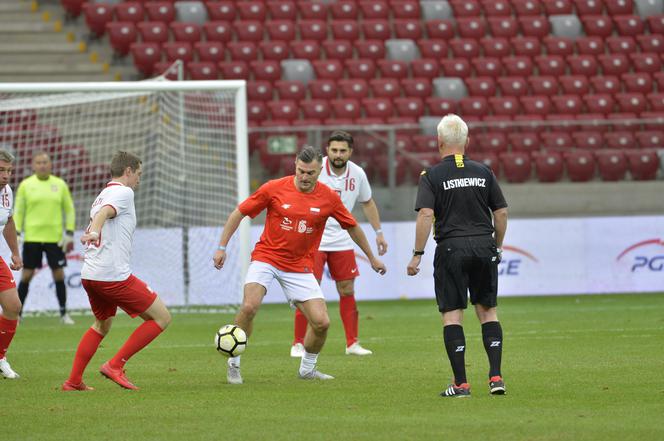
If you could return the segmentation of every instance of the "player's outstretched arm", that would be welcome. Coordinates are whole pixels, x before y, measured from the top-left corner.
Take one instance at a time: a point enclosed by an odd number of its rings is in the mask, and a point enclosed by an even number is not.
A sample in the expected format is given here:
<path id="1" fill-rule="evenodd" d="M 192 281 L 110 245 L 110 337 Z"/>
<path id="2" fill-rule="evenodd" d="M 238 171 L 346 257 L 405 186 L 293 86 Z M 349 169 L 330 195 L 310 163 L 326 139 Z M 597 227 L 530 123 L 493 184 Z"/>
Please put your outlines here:
<path id="1" fill-rule="evenodd" d="M 423 251 L 426 245 L 427 240 L 430 233 L 433 221 L 433 210 L 429 208 L 421 208 L 418 213 L 416 224 L 416 236 L 415 240 L 414 251 Z M 407 274 L 414 277 L 419 271 L 419 267 L 421 260 L 421 255 L 413 255 L 407 267 Z"/>
<path id="2" fill-rule="evenodd" d="M 387 243 L 384 237 L 381 227 L 380 218 L 377 206 L 373 199 L 369 199 L 368 201 L 362 203 L 362 208 L 366 218 L 374 230 L 376 234 L 376 243 L 379 257 L 385 254 L 387 250 Z"/>
<path id="3" fill-rule="evenodd" d="M 109 219 L 116 217 L 116 210 L 111 205 L 106 205 L 99 210 L 95 215 L 85 233 L 81 237 L 80 241 L 84 245 L 99 241 L 104 223 Z"/>
<path id="4" fill-rule="evenodd" d="M 223 267 L 226 259 L 226 246 L 244 218 L 245 216 L 236 208 L 229 216 L 224 226 L 219 243 L 218 248 L 213 256 L 213 260 L 215 268 L 220 269 Z"/>
<path id="5" fill-rule="evenodd" d="M 20 270 L 23 266 L 22 260 L 19 249 L 18 244 L 17 233 L 15 224 L 12 216 L 10 216 L 5 226 L 3 231 L 3 235 L 7 244 L 10 249 L 11 253 L 11 259 L 10 268 L 15 271 Z"/>
<path id="6" fill-rule="evenodd" d="M 386 268 L 382 261 L 375 257 L 372 252 L 366 236 L 363 231 L 359 225 L 354 226 L 347 229 L 347 230 L 352 240 L 360 247 L 367 257 L 371 263 L 372 269 L 382 275 L 386 273 Z"/>

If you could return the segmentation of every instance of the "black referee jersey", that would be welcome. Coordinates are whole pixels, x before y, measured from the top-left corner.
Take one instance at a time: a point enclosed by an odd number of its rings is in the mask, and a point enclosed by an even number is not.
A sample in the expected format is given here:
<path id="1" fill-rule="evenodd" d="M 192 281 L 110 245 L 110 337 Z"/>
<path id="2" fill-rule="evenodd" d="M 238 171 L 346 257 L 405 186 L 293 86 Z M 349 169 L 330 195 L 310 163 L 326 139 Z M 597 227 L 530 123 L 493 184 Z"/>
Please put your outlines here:
<path id="1" fill-rule="evenodd" d="M 460 237 L 492 235 L 494 231 L 491 212 L 508 207 L 495 176 L 489 167 L 481 163 L 468 159 L 463 155 L 456 154 L 444 157 L 441 162 L 425 170 L 421 173 L 415 209 L 429 208 L 433 210 L 435 219 L 434 238 L 437 243 L 444 239 Z"/>

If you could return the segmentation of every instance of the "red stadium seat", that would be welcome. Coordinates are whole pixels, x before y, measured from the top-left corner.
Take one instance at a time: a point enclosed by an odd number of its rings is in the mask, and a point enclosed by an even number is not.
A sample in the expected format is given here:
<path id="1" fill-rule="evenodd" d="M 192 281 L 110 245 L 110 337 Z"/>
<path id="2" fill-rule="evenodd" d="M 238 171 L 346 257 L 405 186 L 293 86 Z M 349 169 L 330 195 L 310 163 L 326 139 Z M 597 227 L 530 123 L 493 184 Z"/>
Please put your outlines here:
<path id="1" fill-rule="evenodd" d="M 648 130 L 644 131 L 640 131 L 636 133 L 636 137 L 641 148 L 657 148 L 659 149 L 664 148 L 664 131 L 660 130 Z"/>
<path id="2" fill-rule="evenodd" d="M 558 37 L 548 36 L 544 38 L 544 41 L 547 53 L 550 57 L 551 55 L 560 56 L 566 56 L 574 54 L 574 40 L 570 38 L 562 37 Z"/>
<path id="3" fill-rule="evenodd" d="M 577 14 L 581 16 L 586 15 L 598 15 L 602 14 L 604 1 L 596 0 L 574 0 L 575 7 Z"/>
<path id="4" fill-rule="evenodd" d="M 496 177 L 500 177 L 500 171 L 498 155 L 492 152 L 473 152 L 470 154 L 470 158 L 479 162 L 490 168 L 493 173 Z"/>
<path id="5" fill-rule="evenodd" d="M 278 101 L 271 101 L 267 103 L 269 110 L 273 120 L 284 121 L 292 121 L 298 118 L 299 111 L 299 107 L 296 102 L 292 101 L 284 100 Z"/>
<path id="6" fill-rule="evenodd" d="M 599 55 L 597 58 L 602 68 L 604 75 L 614 75 L 618 76 L 624 73 L 629 72 L 630 68 L 630 64 L 628 59 L 626 55 L 622 54 L 609 54 L 605 55 Z"/>
<path id="7" fill-rule="evenodd" d="M 304 40 L 302 41 L 294 41 L 290 42 L 290 48 L 294 58 L 299 59 L 305 59 L 311 61 L 318 60 L 321 55 L 320 46 L 317 40 Z"/>
<path id="8" fill-rule="evenodd" d="M 355 119 L 361 117 L 361 107 L 358 100 L 352 99 L 335 99 L 331 101 L 331 105 L 337 118 L 346 118 Z"/>
<path id="9" fill-rule="evenodd" d="M 442 98 L 434 97 L 430 97 L 425 100 L 429 115 L 434 116 L 443 116 L 450 113 L 457 113 L 457 102 L 454 100 Z"/>
<path id="10" fill-rule="evenodd" d="M 454 57 L 461 58 L 468 58 L 468 59 L 480 56 L 480 49 L 478 41 L 474 39 L 458 38 L 450 41 L 449 45 L 452 51 Z"/>
<path id="11" fill-rule="evenodd" d="M 134 64 L 139 72 L 145 77 L 151 76 L 154 70 L 154 65 L 161 60 L 161 49 L 159 43 L 133 43 L 130 47 L 134 62 Z"/>
<path id="12" fill-rule="evenodd" d="M 182 42 L 187 42 L 192 44 L 201 40 L 201 31 L 199 25 L 192 23 L 177 22 L 173 22 L 169 26 L 175 41 Z"/>
<path id="13" fill-rule="evenodd" d="M 328 12 L 329 5 L 327 3 L 319 2 L 301 1 L 297 3 L 297 8 L 301 17 L 304 19 L 326 20 Z"/>
<path id="14" fill-rule="evenodd" d="M 417 42 L 422 58 L 436 59 L 447 58 L 448 51 L 448 47 L 447 43 L 443 40 L 434 40 L 422 39 Z M 359 50 L 359 44 L 358 46 L 358 52 Z M 383 53 L 384 55 L 384 48 Z"/>
<path id="15" fill-rule="evenodd" d="M 217 63 L 222 79 L 249 79 L 249 68 L 246 62 L 242 61 L 231 61 L 223 62 L 224 61 Z"/>
<path id="16" fill-rule="evenodd" d="M 429 39 L 438 39 L 447 40 L 452 39 L 455 35 L 455 31 L 454 22 L 451 20 L 441 20 L 429 20 L 425 22 L 425 25 Z"/>
<path id="17" fill-rule="evenodd" d="M 563 160 L 561 154 L 556 152 L 536 152 L 534 155 L 536 172 L 540 182 L 557 182 L 561 180 L 564 169 Z"/>
<path id="18" fill-rule="evenodd" d="M 664 92 L 657 93 L 651 93 L 647 95 L 647 99 L 651 110 L 655 112 L 664 112 Z"/>
<path id="19" fill-rule="evenodd" d="M 621 76 L 622 82 L 624 86 L 626 92 L 636 92 L 643 93 L 647 94 L 653 90 L 653 84 L 651 76 L 647 73 L 626 73 Z"/>
<path id="20" fill-rule="evenodd" d="M 624 179 L 627 168 L 627 162 L 624 154 L 620 151 L 603 150 L 596 152 L 596 157 L 600 175 L 603 181 L 618 181 Z"/>
<path id="21" fill-rule="evenodd" d="M 572 182 L 586 182 L 592 180 L 595 174 L 596 165 L 594 157 L 592 153 L 584 150 L 576 150 L 569 152 L 565 152 L 564 157 L 568 176 Z"/>
<path id="22" fill-rule="evenodd" d="M 114 4 L 96 3 L 87 3 L 82 6 L 86 24 L 92 35 L 96 37 L 100 37 L 104 35 L 106 31 L 106 25 L 113 20 Z"/>
<path id="23" fill-rule="evenodd" d="M 180 60 L 184 62 L 188 62 L 193 61 L 194 57 L 193 49 L 191 44 L 187 42 L 167 42 L 162 45 L 162 49 L 165 55 L 166 61 L 171 63 L 177 60 Z"/>
<path id="24" fill-rule="evenodd" d="M 521 104 L 523 107 L 526 114 L 542 115 L 546 115 L 550 113 L 551 109 L 551 102 L 548 96 L 544 95 L 526 95 L 520 97 Z"/>
<path id="25" fill-rule="evenodd" d="M 286 41 L 290 41 L 296 39 L 296 31 L 294 22 L 289 20 L 273 20 L 265 23 L 265 25 L 269 39 L 271 40 Z"/>
<path id="26" fill-rule="evenodd" d="M 636 39 L 640 48 L 642 52 L 658 53 L 662 51 L 664 47 L 664 36 L 659 34 L 646 34 L 642 35 L 637 35 Z"/>
<path id="27" fill-rule="evenodd" d="M 379 78 L 381 79 L 374 78 L 369 81 L 370 86 L 372 90 L 374 97 L 389 98 L 394 98 L 400 96 L 400 88 L 398 80 L 394 78 Z"/>
<path id="28" fill-rule="evenodd" d="M 621 84 L 618 78 L 614 76 L 594 76 L 590 78 L 590 82 L 592 86 L 595 93 L 609 94 L 613 94 L 619 92 Z"/>
<path id="29" fill-rule="evenodd" d="M 653 75 L 653 78 L 657 84 L 659 90 L 664 90 L 664 72 L 658 72 Z"/>
<path id="30" fill-rule="evenodd" d="M 647 102 L 645 96 L 640 93 L 616 93 L 615 97 L 618 103 L 619 108 L 621 112 L 636 113 L 640 113 L 646 111 L 647 106 Z"/>
<path id="31" fill-rule="evenodd" d="M 233 25 L 238 41 L 243 42 L 259 42 L 263 40 L 263 26 L 262 22 L 258 21 L 235 21 Z"/>
<path id="32" fill-rule="evenodd" d="M 466 97 L 459 100 L 459 104 L 461 111 L 464 115 L 483 117 L 489 113 L 489 107 L 487 99 L 484 97 Z"/>
<path id="33" fill-rule="evenodd" d="M 449 58 L 447 59 L 441 59 L 440 62 L 441 68 L 445 76 L 458 77 L 464 78 L 471 75 L 471 67 L 469 62 L 467 59 L 459 58 Z"/>
<path id="34" fill-rule="evenodd" d="M 557 94 L 558 90 L 558 83 L 555 77 L 549 76 L 537 76 L 528 78 L 529 83 L 533 94 L 537 95 L 552 96 Z"/>
<path id="35" fill-rule="evenodd" d="M 475 17 L 481 15 L 481 11 L 480 4 L 475 0 L 452 0 L 448 2 L 453 9 L 454 17 L 458 18 L 463 17 Z"/>
<path id="36" fill-rule="evenodd" d="M 188 64 L 188 68 L 191 80 L 214 80 L 218 79 L 218 74 L 216 64 L 213 62 L 192 62 Z"/>
<path id="37" fill-rule="evenodd" d="M 322 43 L 325 50 L 326 55 L 328 59 L 337 59 L 342 61 L 351 58 L 353 53 L 353 46 L 350 41 L 344 40 L 327 40 Z"/>
<path id="38" fill-rule="evenodd" d="M 331 109 L 327 100 L 307 100 L 300 103 L 305 119 L 315 119 L 323 121 L 331 117 Z"/>
<path id="39" fill-rule="evenodd" d="M 60 0 L 61 4 L 65 10 L 67 17 L 77 18 L 81 14 L 85 0 Z"/>
<path id="40" fill-rule="evenodd" d="M 439 73 L 439 65 L 435 59 L 419 59 L 411 61 L 411 68 L 413 77 L 417 78 L 421 78 L 432 79 L 438 77 Z"/>
<path id="41" fill-rule="evenodd" d="M 532 164 L 529 154 L 520 152 L 507 152 L 500 155 L 500 161 L 502 165 L 502 169 L 508 182 L 521 183 L 530 179 L 532 172 Z"/>
<path id="42" fill-rule="evenodd" d="M 595 36 L 605 38 L 611 35 L 613 31 L 613 25 L 612 21 L 609 16 L 601 15 L 586 15 L 581 17 L 581 20 L 583 24 L 583 27 L 587 36 Z"/>
<path id="43" fill-rule="evenodd" d="M 281 78 L 281 66 L 279 62 L 274 60 L 264 60 L 260 61 L 251 61 L 250 64 L 255 80 L 275 81 Z"/>
<path id="44" fill-rule="evenodd" d="M 258 59 L 258 52 L 257 48 L 256 43 L 247 41 L 236 41 L 228 43 L 227 47 L 230 54 L 230 58 L 234 61 L 242 61 L 249 62 Z"/>
<path id="45" fill-rule="evenodd" d="M 141 36 L 142 41 L 146 43 L 150 42 L 155 43 L 164 43 L 169 40 L 169 36 L 168 29 L 166 24 L 162 22 L 154 22 L 142 22 L 137 24 L 139 32 Z"/>
<path id="46" fill-rule="evenodd" d="M 268 11 L 269 9 L 270 17 L 274 20 L 295 20 L 297 17 L 297 9 L 293 1 L 285 1 L 282 0 L 278 1 L 272 1 L 267 3 Z"/>
<path id="47" fill-rule="evenodd" d="M 576 45 L 577 51 L 579 55 L 599 55 L 604 53 L 604 41 L 602 37 L 594 36 L 590 36 L 588 37 L 581 37 L 576 40 Z"/>
<path id="48" fill-rule="evenodd" d="M 524 77 L 514 76 L 508 77 L 502 77 L 498 78 L 498 83 L 503 95 L 514 96 L 522 96 L 528 93 L 528 84 Z"/>
<path id="49" fill-rule="evenodd" d="M 153 1 L 144 3 L 145 11 L 147 15 L 148 20 L 156 22 L 160 22 L 168 24 L 175 20 L 176 12 L 173 3 L 168 1 Z"/>
<path id="50" fill-rule="evenodd" d="M 383 42 L 379 40 L 361 40 L 353 43 L 353 46 L 356 48 L 359 58 L 373 59 L 374 60 L 381 59 L 385 57 L 385 47 Z"/>
<path id="51" fill-rule="evenodd" d="M 326 22 L 322 20 L 314 19 L 300 20 L 299 23 L 300 38 L 303 40 L 309 40 L 322 41 L 327 38 L 328 31 Z"/>
<path id="52" fill-rule="evenodd" d="M 574 146 L 577 148 L 587 150 L 596 150 L 600 149 L 604 147 L 604 143 L 602 133 L 597 131 L 584 131 L 578 132 L 571 133 L 574 141 Z"/>
<path id="53" fill-rule="evenodd" d="M 130 22 L 135 23 L 140 22 L 144 20 L 144 10 L 143 5 L 139 2 L 130 1 L 126 1 L 115 5 L 115 17 L 116 21 L 123 22 Z"/>
<path id="54" fill-rule="evenodd" d="M 363 79 L 343 79 L 338 81 L 338 86 L 342 97 L 344 98 L 361 99 L 369 97 L 369 87 L 367 81 Z"/>
<path id="55" fill-rule="evenodd" d="M 467 78 L 464 80 L 469 93 L 472 96 L 481 96 L 490 97 L 496 95 L 496 87 L 495 80 L 491 77 L 481 76 L 483 77 L 477 77 Z"/>
<path id="56" fill-rule="evenodd" d="M 471 60 L 476 75 L 480 76 L 497 77 L 501 76 L 503 70 L 501 61 L 497 58 L 487 57 L 481 58 L 475 58 Z"/>
<path id="57" fill-rule="evenodd" d="M 233 37 L 233 31 L 230 23 L 222 21 L 209 21 L 203 24 L 203 31 L 205 35 L 208 42 L 213 41 L 226 43 L 232 41 Z"/>
<path id="58" fill-rule="evenodd" d="M 241 20 L 249 20 L 261 22 L 265 21 L 267 13 L 267 10 L 264 3 L 260 1 L 244 1 L 240 2 L 235 3 L 239 16 Z"/>
<path id="59" fill-rule="evenodd" d="M 304 99 L 306 95 L 306 86 L 303 82 L 297 81 L 293 81 L 279 80 L 274 82 L 275 89 L 276 89 L 279 95 L 279 100 L 285 100 L 298 102 Z"/>
<path id="60" fill-rule="evenodd" d="M 664 13 L 659 15 L 655 15 L 647 17 L 648 27 L 651 34 L 664 34 Z"/>
<path id="61" fill-rule="evenodd" d="M 635 15 L 614 15 L 613 18 L 616 30 L 617 30 L 618 34 L 625 36 L 631 36 L 642 35 L 644 32 L 645 24 L 639 16 Z"/>
<path id="62" fill-rule="evenodd" d="M 418 1 L 410 0 L 399 0 L 395 1 L 390 1 L 390 6 L 395 19 L 420 19 L 420 5 Z"/>
<path id="63" fill-rule="evenodd" d="M 511 50 L 509 42 L 506 38 L 496 37 L 486 37 L 482 39 L 481 38 L 480 42 L 484 56 L 491 57 L 503 57 L 507 56 L 511 54 Z M 420 48 L 421 52 L 422 50 L 421 46 Z"/>
<path id="64" fill-rule="evenodd" d="M 366 39 L 383 41 L 390 38 L 392 36 L 392 32 L 390 28 L 389 20 L 382 20 L 372 19 L 370 20 L 366 20 L 361 24 L 363 34 Z M 354 40 L 358 38 L 355 34 L 346 36 L 346 38 Z"/>
<path id="65" fill-rule="evenodd" d="M 605 0 L 605 4 L 607 11 L 610 15 L 631 14 L 633 10 L 633 2 L 626 0 Z"/>
<path id="66" fill-rule="evenodd" d="M 550 34 L 550 23 L 546 17 L 538 16 L 528 16 L 526 17 L 520 17 L 519 21 L 523 35 L 528 36 L 533 36 L 538 38 L 542 38 Z"/>
<path id="67" fill-rule="evenodd" d="M 394 106 L 398 115 L 404 117 L 413 118 L 414 123 L 419 117 L 424 115 L 424 103 L 422 99 L 417 97 L 402 97 L 394 99 Z"/>
<path id="68" fill-rule="evenodd" d="M 590 84 L 587 77 L 582 75 L 571 75 L 569 76 L 561 76 L 559 79 L 559 83 L 562 89 L 563 93 L 568 94 L 573 94 L 584 95 L 590 92 Z"/>
<path id="69" fill-rule="evenodd" d="M 413 150 L 418 152 L 422 152 L 437 153 L 438 149 L 438 141 L 437 136 L 423 135 L 416 135 L 412 137 L 413 145 Z"/>
<path id="70" fill-rule="evenodd" d="M 393 21 L 394 33 L 395 37 L 399 39 L 408 39 L 417 40 L 421 38 L 423 33 L 422 30 L 421 23 L 419 20 L 411 19 L 396 19 Z"/>
<path id="71" fill-rule="evenodd" d="M 634 135 L 629 131 L 615 131 L 606 133 L 605 132 L 604 139 L 607 147 L 613 149 L 617 149 L 621 150 L 638 148 Z"/>
<path id="72" fill-rule="evenodd" d="M 310 95 L 312 99 L 322 99 L 327 100 L 331 99 L 336 98 L 337 94 L 337 87 L 335 81 L 328 79 L 324 79 L 320 80 L 313 80 L 308 83 L 308 87 Z"/>
<path id="73" fill-rule="evenodd" d="M 332 35 L 334 39 L 343 40 L 349 40 L 353 41 L 359 39 L 360 35 L 359 26 L 357 21 L 347 20 L 339 20 L 331 23 Z M 388 28 L 389 31 L 389 25 Z"/>
<path id="74" fill-rule="evenodd" d="M 501 132 L 489 132 L 485 133 L 480 133 L 475 136 L 477 142 L 477 146 L 484 152 L 491 152 L 495 154 L 506 152 L 508 148 L 507 136 Z"/>
<path id="75" fill-rule="evenodd" d="M 263 41 L 259 43 L 260 52 L 263 56 L 263 59 L 267 60 L 271 60 L 280 61 L 289 58 L 289 48 L 287 43 L 282 41 Z"/>
<path id="76" fill-rule="evenodd" d="M 272 100 L 273 96 L 273 89 L 272 84 L 268 81 L 252 81 L 247 84 L 247 99 L 250 101 L 268 101 Z"/>
<path id="77" fill-rule="evenodd" d="M 568 94 L 566 95 L 561 95 L 553 96 L 552 100 L 558 114 L 575 115 L 581 113 L 583 108 L 583 103 L 581 97 L 577 95 Z"/>
<path id="78" fill-rule="evenodd" d="M 334 3 L 329 6 L 331 15 L 334 19 L 339 20 L 355 20 L 359 18 L 359 9 L 357 3 L 353 1 L 342 0 Z"/>
<path id="79" fill-rule="evenodd" d="M 660 163 L 660 159 L 655 151 L 634 151 L 632 152 L 626 152 L 626 154 L 629 170 L 634 180 L 655 180 Z"/>
<path id="80" fill-rule="evenodd" d="M 510 57 L 506 57 L 502 59 L 503 68 L 508 75 L 515 76 L 522 76 L 526 77 L 532 75 L 533 71 L 533 63 L 530 57 L 524 56 L 512 56 Z"/>
<path id="81" fill-rule="evenodd" d="M 538 16 L 542 13 L 540 2 L 533 0 L 512 0 L 511 2 L 514 9 L 517 15 L 522 16 Z"/>
<path id="82" fill-rule="evenodd" d="M 427 78 L 407 78 L 401 80 L 401 86 L 404 92 L 405 96 L 409 97 L 426 98 L 432 96 L 432 86 L 431 81 Z"/>
<path id="83" fill-rule="evenodd" d="M 109 36 L 109 42 L 115 53 L 121 56 L 126 56 L 129 52 L 131 44 L 137 41 L 138 34 L 135 25 L 130 22 L 111 22 L 107 24 L 107 28 Z"/>
<path id="84" fill-rule="evenodd" d="M 656 73 L 662 71 L 662 63 L 657 54 L 655 53 L 631 53 L 630 57 L 632 61 L 634 70 L 636 72 Z"/>
<path id="85" fill-rule="evenodd" d="M 208 13 L 209 21 L 223 21 L 232 22 L 236 17 L 236 9 L 233 1 L 207 1 L 205 4 Z"/>
<path id="86" fill-rule="evenodd" d="M 215 41 L 202 41 L 194 43 L 194 48 L 198 56 L 198 60 L 204 62 L 210 61 L 215 62 L 223 61 L 225 57 L 224 51 L 224 47 L 222 43 Z"/>
<path id="87" fill-rule="evenodd" d="M 338 60 L 313 60 L 312 63 L 318 79 L 339 79 L 343 77 L 344 69 L 340 61 Z"/>
<path id="88" fill-rule="evenodd" d="M 513 17 L 489 17 L 488 20 L 489 26 L 491 30 L 491 34 L 496 37 L 501 38 L 508 38 L 517 37 L 519 30 L 519 25 L 517 20 Z"/>
<path id="89" fill-rule="evenodd" d="M 637 49 L 636 42 L 634 38 L 630 36 L 613 36 L 606 39 L 607 46 L 610 52 L 615 54 L 617 53 L 628 54 L 635 52 Z"/>
<path id="90" fill-rule="evenodd" d="M 541 49 L 540 40 L 535 37 L 515 37 L 510 40 L 515 54 L 517 56 L 524 56 L 533 57 L 538 55 L 541 53 Z"/>
<path id="91" fill-rule="evenodd" d="M 541 133 L 542 146 L 549 151 L 559 151 L 569 149 L 574 147 L 574 142 L 570 134 L 571 133 L 560 131 L 554 131 L 548 132 Z"/>
<path id="92" fill-rule="evenodd" d="M 372 1 L 362 0 L 359 4 L 360 10 L 362 11 L 362 15 L 364 19 L 388 19 L 390 10 L 386 2 L 382 1 Z"/>
<path id="93" fill-rule="evenodd" d="M 571 0 L 543 0 L 543 5 L 547 15 L 560 15 L 573 14 L 573 5 Z"/>
<path id="94" fill-rule="evenodd" d="M 575 55 L 567 57 L 567 61 L 569 68 L 571 74 L 577 75 L 581 75 L 592 76 L 597 74 L 597 61 L 594 55 Z"/>
<path id="95" fill-rule="evenodd" d="M 538 69 L 540 75 L 561 76 L 565 74 L 566 70 L 566 65 L 564 60 L 562 56 L 558 55 L 540 55 L 535 58 Z"/>
<path id="96" fill-rule="evenodd" d="M 484 20 L 478 16 L 473 17 L 458 17 L 456 21 L 457 25 L 457 31 L 460 37 L 464 38 L 468 38 L 477 39 L 484 37 L 486 33 L 486 24 Z M 502 34 L 497 36 L 503 36 Z"/>
<path id="97" fill-rule="evenodd" d="M 395 78 L 400 79 L 408 77 L 408 63 L 404 61 L 396 60 L 378 60 L 377 64 L 383 78 Z"/>
<path id="98" fill-rule="evenodd" d="M 496 0 L 494 1 L 483 1 L 482 6 L 484 13 L 487 17 L 507 17 L 511 15 L 511 6 L 509 0 Z"/>
<path id="99" fill-rule="evenodd" d="M 595 94 L 591 95 L 584 95 L 583 97 L 587 110 L 592 113 L 596 113 L 605 114 L 612 113 L 615 103 L 612 95 L 608 94 Z"/>
<path id="100" fill-rule="evenodd" d="M 517 97 L 504 96 L 500 97 L 490 97 L 489 102 L 493 111 L 494 115 L 502 115 L 513 116 L 519 114 L 521 109 Z"/>
<path id="101" fill-rule="evenodd" d="M 360 78 L 368 80 L 375 77 L 376 67 L 374 61 L 370 59 L 350 59 L 345 62 L 348 73 L 349 78 Z"/>

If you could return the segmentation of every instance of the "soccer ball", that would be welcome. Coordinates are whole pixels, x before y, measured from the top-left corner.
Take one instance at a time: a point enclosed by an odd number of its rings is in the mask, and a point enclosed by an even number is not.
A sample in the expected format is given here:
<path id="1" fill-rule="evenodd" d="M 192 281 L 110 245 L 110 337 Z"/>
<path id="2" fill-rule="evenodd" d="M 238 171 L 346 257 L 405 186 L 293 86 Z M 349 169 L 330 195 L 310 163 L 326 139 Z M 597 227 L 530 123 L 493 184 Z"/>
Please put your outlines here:
<path id="1" fill-rule="evenodd" d="M 233 324 L 229 324 L 221 327 L 215 335 L 215 345 L 218 352 L 227 357 L 234 357 L 240 355 L 245 351 L 247 343 L 247 337 L 245 332 L 239 327 Z"/>

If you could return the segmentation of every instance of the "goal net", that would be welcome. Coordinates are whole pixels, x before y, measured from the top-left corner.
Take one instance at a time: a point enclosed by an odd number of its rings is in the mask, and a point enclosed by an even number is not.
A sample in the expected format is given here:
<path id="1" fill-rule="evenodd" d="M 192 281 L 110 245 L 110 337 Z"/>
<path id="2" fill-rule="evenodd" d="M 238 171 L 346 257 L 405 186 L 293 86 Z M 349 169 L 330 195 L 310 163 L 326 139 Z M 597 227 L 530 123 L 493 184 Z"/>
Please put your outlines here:
<path id="1" fill-rule="evenodd" d="M 32 174 L 31 163 L 35 152 L 47 152 L 52 160 L 52 173 L 66 180 L 72 193 L 76 210 L 77 239 L 88 223 L 91 203 L 110 178 L 109 163 L 116 150 L 126 150 L 136 154 L 143 160 L 143 175 L 135 199 L 138 224 L 134 239 L 132 266 L 134 274 L 146 281 L 169 305 L 236 305 L 241 298 L 241 285 L 248 256 L 250 227 L 244 224 L 228 247 L 229 260 L 222 271 L 214 270 L 211 258 L 217 246 L 222 224 L 238 202 L 248 195 L 248 169 L 245 81 L 182 81 L 153 80 L 128 83 L 84 83 L 0 84 L 0 148 L 10 151 L 16 157 L 11 185 L 15 193 L 21 180 Z M 25 307 L 26 312 L 57 309 L 51 275 L 45 263 L 33 281 Z M 88 302 L 80 282 L 83 247 L 77 241 L 75 250 L 69 254 L 66 270 L 69 308 L 87 308 Z M 8 249 L 2 239 L 3 257 L 8 258 Z"/>

